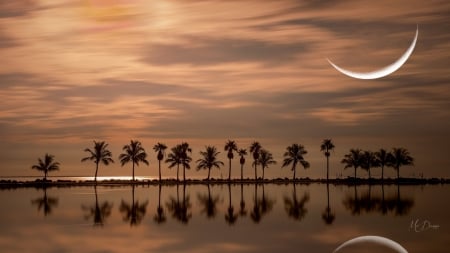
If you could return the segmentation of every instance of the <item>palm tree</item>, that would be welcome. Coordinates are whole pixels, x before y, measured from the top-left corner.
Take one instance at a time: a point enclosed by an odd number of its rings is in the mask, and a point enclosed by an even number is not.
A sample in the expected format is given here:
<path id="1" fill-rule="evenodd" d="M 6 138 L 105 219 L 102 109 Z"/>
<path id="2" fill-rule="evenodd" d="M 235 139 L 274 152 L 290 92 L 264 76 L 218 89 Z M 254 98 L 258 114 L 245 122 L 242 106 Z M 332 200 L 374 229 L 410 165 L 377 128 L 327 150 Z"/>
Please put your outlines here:
<path id="1" fill-rule="evenodd" d="M 112 158 L 112 152 L 107 149 L 108 145 L 105 141 L 97 142 L 94 139 L 94 149 L 92 150 L 88 148 L 87 147 L 84 151 L 89 153 L 91 155 L 82 159 L 81 162 L 83 162 L 89 160 L 93 161 L 96 165 L 95 176 L 95 183 L 97 180 L 97 176 L 99 165 L 100 162 L 107 166 L 110 163 L 114 163 L 113 159 Z"/>
<path id="2" fill-rule="evenodd" d="M 361 156 L 362 151 L 359 149 L 350 149 L 350 153 L 346 154 L 341 162 L 341 163 L 345 164 L 345 165 L 344 169 L 352 167 L 354 168 L 354 177 L 356 180 L 356 171 L 359 166 L 360 168 L 361 162 Z"/>
<path id="3" fill-rule="evenodd" d="M 324 155 L 326 156 L 327 164 L 327 182 L 329 179 L 329 161 L 330 151 L 334 149 L 335 147 L 335 145 L 333 144 L 331 139 L 324 139 L 321 145 L 321 151 L 324 151 Z"/>
<path id="4" fill-rule="evenodd" d="M 157 157 L 159 165 L 159 181 L 161 181 L 161 160 L 163 160 L 165 152 L 165 151 L 167 148 L 168 147 L 164 144 L 158 142 L 153 148 L 156 153 L 157 151 Z"/>
<path id="5" fill-rule="evenodd" d="M 147 158 L 147 154 L 142 146 L 141 142 L 140 142 L 136 140 L 131 140 L 129 145 L 127 145 L 123 146 L 123 151 L 126 151 L 118 156 L 123 167 L 127 162 L 132 162 L 132 180 L 135 181 L 135 175 L 134 171 L 135 165 L 139 166 L 139 162 L 143 162 L 144 164 L 149 165 L 149 162 L 145 159 Z"/>
<path id="6" fill-rule="evenodd" d="M 369 181 L 371 178 L 371 176 L 370 169 L 374 167 L 378 167 L 378 161 L 374 153 L 370 151 L 364 151 L 361 156 L 361 168 L 368 171 Z"/>
<path id="7" fill-rule="evenodd" d="M 180 147 L 181 155 L 181 163 L 183 167 L 183 181 L 186 181 L 185 172 L 186 168 L 189 169 L 190 169 L 190 163 L 192 160 L 192 158 L 188 155 L 188 151 L 190 153 L 192 153 L 192 150 L 187 142 L 183 142 Z"/>
<path id="8" fill-rule="evenodd" d="M 168 154 L 168 157 L 165 162 L 168 163 L 170 163 L 168 167 L 171 168 L 175 166 L 176 164 L 177 168 L 177 181 L 179 181 L 179 166 L 182 162 L 181 153 L 181 145 L 177 145 L 171 148 L 171 153 Z"/>
<path id="9" fill-rule="evenodd" d="M 229 160 L 229 175 L 228 180 L 231 180 L 231 161 L 234 157 L 234 155 L 233 151 L 238 151 L 238 149 L 235 141 L 233 140 L 228 140 L 225 145 L 224 148 L 225 151 L 228 151 L 227 156 Z"/>
<path id="10" fill-rule="evenodd" d="M 34 169 L 45 172 L 44 173 L 44 181 L 48 180 L 47 179 L 48 172 L 53 171 L 59 170 L 60 163 L 54 161 L 54 156 L 49 154 L 45 154 L 44 159 L 38 158 L 38 164 L 32 166 L 31 168 Z"/>
<path id="11" fill-rule="evenodd" d="M 218 152 L 215 146 L 206 146 L 206 151 L 200 151 L 200 155 L 201 154 L 203 158 L 197 160 L 198 165 L 197 166 L 197 170 L 204 169 L 208 169 L 208 175 L 207 180 L 211 179 L 210 178 L 210 171 L 212 167 L 215 167 L 219 169 L 220 169 L 221 164 L 223 167 L 224 163 L 221 161 L 219 161 L 217 157 L 220 152 Z"/>
<path id="12" fill-rule="evenodd" d="M 243 156 L 247 155 L 247 153 L 246 149 L 240 149 L 238 150 L 238 154 L 240 157 L 241 173 L 241 182 L 243 179 L 243 167 L 245 163 L 245 157 Z"/>
<path id="13" fill-rule="evenodd" d="M 145 203 L 140 204 L 139 201 L 135 201 L 135 185 L 132 185 L 132 201 L 131 205 L 122 200 L 121 205 L 119 209 L 123 216 L 123 220 L 130 223 L 130 226 L 139 225 L 143 219 L 145 215 L 148 202 L 148 201 L 143 202 Z"/>
<path id="14" fill-rule="evenodd" d="M 392 154 L 388 152 L 384 149 L 380 149 L 379 151 L 375 152 L 376 160 L 377 158 L 378 163 L 382 170 L 381 179 L 384 180 L 384 168 L 385 166 L 389 166 L 391 163 L 392 158 Z"/>
<path id="15" fill-rule="evenodd" d="M 228 185 L 228 190 L 229 202 L 227 212 L 225 215 L 225 219 L 226 221 L 229 225 L 233 225 L 237 220 L 238 216 L 238 214 L 234 212 L 234 208 L 231 203 L 231 186 L 229 182 Z"/>
<path id="16" fill-rule="evenodd" d="M 405 166 L 409 165 L 413 165 L 414 160 L 412 156 L 411 158 L 409 151 L 407 149 L 403 148 L 393 148 L 392 153 L 392 166 L 397 172 L 397 180 L 399 180 L 399 171 L 401 166 L 405 165 Z"/>
<path id="17" fill-rule="evenodd" d="M 94 205 L 89 207 L 87 206 L 82 205 L 82 209 L 88 213 L 84 216 L 85 220 L 89 220 L 93 217 L 94 226 L 103 226 L 105 222 L 106 218 L 110 216 L 113 205 L 113 204 L 107 201 L 104 202 L 100 205 L 98 201 L 97 191 L 97 187 L 98 186 L 94 185 L 95 197 L 95 203 Z"/>
<path id="18" fill-rule="evenodd" d="M 260 153 L 260 151 L 262 147 L 259 142 L 254 141 L 251 145 L 250 147 L 250 151 L 253 155 L 254 162 L 253 163 L 255 170 L 255 180 L 257 180 L 257 166 L 258 162 L 257 161 L 259 157 Z"/>
<path id="19" fill-rule="evenodd" d="M 261 164 L 262 168 L 262 180 L 264 180 L 264 175 L 265 169 L 269 167 L 269 165 L 273 165 L 277 163 L 276 162 L 273 158 L 273 154 L 268 151 L 264 149 L 261 149 L 259 158 L 258 159 L 258 163 Z"/>
<path id="20" fill-rule="evenodd" d="M 292 162 L 293 180 L 297 179 L 296 178 L 296 167 L 299 162 L 305 169 L 310 168 L 310 164 L 304 159 L 303 155 L 307 154 L 307 152 L 304 147 L 303 145 L 297 144 L 291 144 L 293 145 L 287 147 L 283 157 L 285 157 L 283 163 L 282 167 L 286 167 L 290 165 Z"/>

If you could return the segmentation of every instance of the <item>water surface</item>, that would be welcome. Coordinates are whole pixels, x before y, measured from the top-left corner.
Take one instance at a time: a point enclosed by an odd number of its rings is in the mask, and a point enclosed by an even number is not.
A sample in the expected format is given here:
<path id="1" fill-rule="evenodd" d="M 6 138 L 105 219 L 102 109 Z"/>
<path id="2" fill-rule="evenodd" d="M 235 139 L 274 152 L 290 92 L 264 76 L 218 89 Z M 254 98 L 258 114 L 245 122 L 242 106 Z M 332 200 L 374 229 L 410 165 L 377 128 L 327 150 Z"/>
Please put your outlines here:
<path id="1" fill-rule="evenodd" d="M 0 247 L 2 252 L 325 252 L 333 252 L 340 244 L 354 237 L 365 235 L 377 235 L 389 238 L 399 243 L 410 252 L 445 252 L 450 232 L 448 228 L 450 208 L 446 197 L 450 189 L 448 185 L 401 186 L 393 185 L 364 185 L 356 186 L 316 184 L 277 184 L 185 185 L 181 184 L 169 186 L 139 186 L 43 188 L 24 188 L 0 191 L 0 225 Z M 345 248 L 339 252 L 392 252 L 384 246 L 363 244 Z"/>

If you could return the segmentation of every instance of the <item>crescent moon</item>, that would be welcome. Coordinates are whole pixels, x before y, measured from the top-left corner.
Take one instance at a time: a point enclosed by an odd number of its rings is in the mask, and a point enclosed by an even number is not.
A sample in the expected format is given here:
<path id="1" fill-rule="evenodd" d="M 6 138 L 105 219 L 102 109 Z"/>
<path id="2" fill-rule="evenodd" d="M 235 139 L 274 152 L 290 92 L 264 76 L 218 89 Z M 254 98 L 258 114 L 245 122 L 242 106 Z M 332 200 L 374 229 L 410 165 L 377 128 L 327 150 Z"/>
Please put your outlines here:
<path id="1" fill-rule="evenodd" d="M 330 60 L 327 58 L 328 62 L 337 70 L 342 73 L 350 77 L 358 79 L 377 79 L 388 75 L 398 70 L 408 59 L 412 53 L 415 47 L 418 36 L 418 24 L 415 35 L 415 36 L 411 44 L 404 54 L 395 62 L 385 67 L 375 71 L 369 72 L 355 72 L 344 69 L 336 65 Z"/>
<path id="2" fill-rule="evenodd" d="M 382 245 L 394 250 L 399 253 L 408 253 L 407 250 L 398 243 L 394 241 L 384 237 L 378 236 L 360 236 L 347 241 L 342 244 L 332 252 L 335 253 L 347 246 L 359 243 L 369 242 L 376 243 L 380 245 Z"/>

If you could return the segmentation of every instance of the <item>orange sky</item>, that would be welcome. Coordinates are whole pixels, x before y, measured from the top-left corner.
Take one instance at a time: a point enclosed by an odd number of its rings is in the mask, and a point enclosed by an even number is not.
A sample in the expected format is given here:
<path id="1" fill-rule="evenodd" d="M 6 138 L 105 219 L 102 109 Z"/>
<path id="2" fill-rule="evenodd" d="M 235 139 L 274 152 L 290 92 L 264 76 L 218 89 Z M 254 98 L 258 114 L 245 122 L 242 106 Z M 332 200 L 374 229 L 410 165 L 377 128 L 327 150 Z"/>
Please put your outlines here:
<path id="1" fill-rule="evenodd" d="M 331 1 L 327 3 L 320 1 L 142 1 L 138 0 L 56 1 L 17 0 L 0 2 L 0 55 L 3 63 L 0 69 L 0 145 L 2 165 L 0 175 L 28 175 L 34 173 L 28 168 L 46 152 L 51 152 L 65 165 L 59 174 L 88 175 L 92 173 L 87 163 L 80 169 L 81 150 L 91 145 L 93 139 L 109 141 L 115 157 L 130 138 L 139 138 L 151 154 L 152 170 L 155 165 L 151 147 L 158 141 L 173 145 L 183 140 L 192 142 L 195 157 L 204 145 L 217 145 L 221 149 L 228 138 L 235 139 L 242 147 L 257 139 L 279 159 L 279 165 L 285 147 L 294 142 L 303 143 L 310 152 L 309 158 L 313 168 L 299 175 L 314 177 L 323 176 L 324 161 L 318 147 L 323 138 L 334 138 L 336 146 L 332 175 L 343 172 L 340 160 L 350 147 L 373 149 L 401 146 L 408 148 L 416 159 L 416 167 L 404 169 L 406 176 L 423 172 L 426 176 L 449 177 L 448 141 L 450 137 L 449 38 L 449 1 Z M 419 38 L 413 54 L 403 67 L 390 76 L 373 81 L 351 79 L 339 73 L 328 64 L 326 58 L 345 68 L 357 71 L 370 71 L 387 65 L 394 61 L 406 50 L 414 36 L 417 24 L 419 28 Z M 266 176 L 290 176 L 290 171 L 277 165 Z M 114 164 L 106 174 L 123 174 L 125 170 Z M 146 169 L 136 174 L 156 174 Z"/>

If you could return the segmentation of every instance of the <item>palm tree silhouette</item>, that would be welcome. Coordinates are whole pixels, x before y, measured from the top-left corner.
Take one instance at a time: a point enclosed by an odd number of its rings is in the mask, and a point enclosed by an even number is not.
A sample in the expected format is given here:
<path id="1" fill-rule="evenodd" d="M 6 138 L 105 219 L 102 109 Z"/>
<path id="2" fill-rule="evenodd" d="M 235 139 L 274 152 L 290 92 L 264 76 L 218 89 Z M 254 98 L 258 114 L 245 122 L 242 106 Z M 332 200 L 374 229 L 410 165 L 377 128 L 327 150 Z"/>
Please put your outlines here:
<path id="1" fill-rule="evenodd" d="M 38 198 L 34 200 L 31 201 L 32 205 L 37 205 L 39 212 L 42 208 L 43 210 L 44 216 L 47 216 L 51 214 L 54 207 L 56 207 L 58 204 L 58 198 L 52 197 L 47 196 L 47 188 L 45 185 L 43 188 L 44 194 L 42 198 Z"/>
<path id="2" fill-rule="evenodd" d="M 284 155 L 284 159 L 282 167 L 286 167 L 292 164 L 293 178 L 294 181 L 296 178 L 296 167 L 299 162 L 305 169 L 310 168 L 310 164 L 304 159 L 303 155 L 307 154 L 307 152 L 304 147 L 303 145 L 297 144 L 291 144 L 293 145 L 287 147 L 285 152 Z"/>
<path id="3" fill-rule="evenodd" d="M 224 163 L 221 161 L 219 161 L 217 157 L 220 152 L 218 152 L 215 146 L 206 146 L 206 151 L 200 151 L 202 158 L 199 159 L 195 162 L 198 163 L 197 168 L 197 170 L 204 169 L 208 169 L 208 173 L 207 180 L 211 179 L 210 178 L 210 172 L 212 167 L 215 167 L 219 169 L 220 169 L 221 164 L 223 167 Z"/>
<path id="4" fill-rule="evenodd" d="M 335 218 L 335 214 L 331 211 L 329 197 L 329 185 L 327 182 L 327 206 L 323 213 L 322 214 L 322 218 L 326 225 L 331 225 L 333 222 Z"/>
<path id="5" fill-rule="evenodd" d="M 234 157 L 234 155 L 233 151 L 238 151 L 238 149 L 235 141 L 233 140 L 228 140 L 225 145 L 224 148 L 225 151 L 228 151 L 227 156 L 229 160 L 229 175 L 228 180 L 231 180 L 231 161 Z"/>
<path id="6" fill-rule="evenodd" d="M 346 154 L 341 162 L 341 163 L 345 164 L 345 165 L 344 169 L 352 167 L 354 168 L 354 177 L 356 180 L 356 171 L 359 166 L 360 168 L 361 162 L 361 156 L 362 151 L 359 149 L 350 149 L 350 153 Z"/>
<path id="7" fill-rule="evenodd" d="M 176 164 L 177 168 L 177 181 L 179 181 L 179 167 L 181 163 L 182 165 L 181 145 L 176 145 L 176 146 L 171 148 L 171 153 L 168 154 L 168 157 L 165 162 L 168 163 L 170 163 L 168 167 L 171 168 L 175 166 Z"/>
<path id="8" fill-rule="evenodd" d="M 229 225 L 233 225 L 237 220 L 238 218 L 238 214 L 234 212 L 234 207 L 232 206 L 231 199 L 231 186 L 229 182 L 228 184 L 228 192 L 229 202 L 227 212 L 225 215 L 225 219 L 226 221 Z"/>
<path id="9" fill-rule="evenodd" d="M 166 220 L 166 218 L 163 207 L 161 205 L 161 190 L 162 186 L 163 185 L 159 184 L 159 189 L 158 202 L 157 211 L 154 217 L 154 221 L 158 224 L 161 224 L 165 222 Z"/>
<path id="10" fill-rule="evenodd" d="M 192 153 L 192 150 L 187 142 L 183 142 L 181 145 L 181 163 L 183 166 L 183 181 L 186 181 L 185 173 L 186 169 L 190 169 L 190 163 L 192 160 L 192 158 L 188 155 L 188 151 L 190 153 Z"/>
<path id="11" fill-rule="evenodd" d="M 260 151 L 262 147 L 259 142 L 254 141 L 251 145 L 249 150 L 253 155 L 254 162 L 253 163 L 255 170 L 255 180 L 257 180 L 257 169 L 258 159 L 260 155 Z"/>
<path id="12" fill-rule="evenodd" d="M 241 182 L 243 179 L 243 167 L 245 163 L 245 155 L 247 155 L 247 153 L 246 149 L 240 149 L 238 150 L 238 154 L 240 157 L 241 173 Z"/>
<path id="13" fill-rule="evenodd" d="M 168 147 L 164 144 L 158 142 L 153 148 L 156 153 L 157 151 L 157 156 L 159 167 L 159 180 L 161 183 L 161 160 L 163 160 L 164 159 L 165 151 L 167 148 Z"/>
<path id="14" fill-rule="evenodd" d="M 240 194 L 241 192 L 240 197 L 241 195 L 240 202 L 240 206 L 239 215 L 242 216 L 246 216 L 247 214 L 247 210 L 245 208 L 245 203 L 243 195 L 243 185 L 241 182 L 240 187 L 241 185 L 240 189 L 241 188 Z"/>
<path id="15" fill-rule="evenodd" d="M 144 164 L 149 165 L 149 162 L 145 159 L 147 158 L 147 154 L 142 146 L 141 142 L 140 142 L 136 140 L 131 140 L 129 145 L 124 145 L 122 149 L 126 152 L 119 155 L 119 158 L 122 166 L 129 162 L 132 162 L 132 180 L 135 181 L 135 175 L 134 171 L 135 165 L 139 166 L 139 162 L 143 162 Z"/>
<path id="16" fill-rule="evenodd" d="M 399 171 L 401 166 L 406 165 L 404 166 L 410 165 L 414 165 L 414 161 L 413 157 L 411 157 L 408 150 L 404 148 L 393 148 L 392 153 L 392 166 L 397 172 L 397 180 L 399 180 Z"/>
<path id="17" fill-rule="evenodd" d="M 59 170 L 60 163 L 54 161 L 54 156 L 49 154 L 45 154 L 44 159 L 38 158 L 38 164 L 32 166 L 31 168 L 34 169 L 45 172 L 44 173 L 44 181 L 48 180 L 47 179 L 47 176 L 50 171 L 54 171 Z"/>
<path id="18" fill-rule="evenodd" d="M 272 209 L 275 202 L 275 201 L 269 198 L 265 195 L 265 184 L 262 184 L 262 196 L 260 200 L 261 205 L 261 209 L 262 215 L 268 214 Z"/>
<path id="19" fill-rule="evenodd" d="M 145 203 L 140 204 L 139 201 L 135 201 L 135 186 L 133 183 L 132 188 L 132 200 L 131 205 L 122 200 L 121 203 L 119 210 L 122 213 L 123 217 L 123 221 L 131 223 L 130 224 L 130 226 L 135 226 L 140 224 L 144 217 L 146 213 L 146 207 L 148 203 L 148 201 L 143 202 Z"/>
<path id="20" fill-rule="evenodd" d="M 273 165 L 277 163 L 276 162 L 273 158 L 273 155 L 268 151 L 264 149 L 261 149 L 259 158 L 257 160 L 260 165 L 261 163 L 262 171 L 262 180 L 264 180 L 264 175 L 265 169 L 269 167 L 269 165 Z"/>
<path id="21" fill-rule="evenodd" d="M 258 192 L 257 185 L 255 182 L 255 188 L 254 193 L 255 191 L 254 198 L 253 207 L 251 213 L 250 212 L 250 217 L 254 223 L 258 223 L 260 222 L 262 217 L 261 204 L 258 198 Z"/>
<path id="22" fill-rule="evenodd" d="M 198 195 L 198 199 L 203 208 L 202 207 L 201 213 L 205 213 L 208 219 L 209 218 L 215 218 L 215 217 L 217 213 L 217 204 L 219 200 L 219 196 L 216 196 L 212 197 L 211 194 L 210 189 L 210 185 L 208 184 L 207 183 L 208 193 L 207 195 Z"/>
<path id="23" fill-rule="evenodd" d="M 379 164 L 378 160 L 373 152 L 369 151 L 364 151 L 361 155 L 361 165 L 360 163 L 361 168 L 368 171 L 369 181 L 371 178 L 370 168 L 377 167 L 379 166 Z"/>
<path id="24" fill-rule="evenodd" d="M 296 190 L 296 185 L 297 184 L 293 183 L 293 190 L 292 199 L 286 196 L 284 198 L 285 209 L 289 217 L 299 221 L 303 219 L 307 212 L 307 208 L 306 210 L 305 205 L 309 200 L 310 198 L 308 193 L 304 193 L 301 199 L 299 200 L 297 199 Z"/>
<path id="25" fill-rule="evenodd" d="M 95 197 L 95 204 L 92 206 L 86 206 L 82 205 L 82 209 L 86 212 L 85 217 L 84 215 L 85 220 L 89 220 L 93 219 L 94 225 L 95 226 L 103 226 L 105 222 L 106 218 L 107 218 L 111 215 L 111 211 L 113 206 L 113 204 L 107 201 L 103 202 L 100 206 L 98 199 L 97 191 L 97 187 L 98 186 L 94 185 Z"/>
<path id="26" fill-rule="evenodd" d="M 179 197 L 179 192 L 178 190 L 179 186 L 177 183 L 177 200 L 172 197 L 171 197 L 169 202 L 165 204 L 170 212 L 172 213 L 172 217 L 174 218 L 183 224 L 187 224 L 192 216 L 193 215 L 189 211 L 191 207 L 190 198 L 189 196 L 186 196 L 185 192 L 186 184 L 183 184 L 183 200 L 184 201 L 180 202 Z"/>
<path id="27" fill-rule="evenodd" d="M 329 179 L 329 161 L 330 151 L 334 149 L 335 147 L 331 139 L 324 139 L 320 148 L 322 152 L 323 150 L 325 157 L 326 155 L 327 165 L 327 182 Z"/>
<path id="28" fill-rule="evenodd" d="M 94 139 L 94 149 L 92 150 L 88 148 L 87 147 L 84 151 L 89 153 L 91 155 L 89 156 L 84 158 L 80 161 L 83 162 L 89 160 L 94 162 L 96 165 L 95 175 L 94 179 L 95 183 L 97 180 L 97 176 L 99 165 L 100 162 L 107 166 L 110 163 L 114 163 L 113 159 L 112 158 L 112 152 L 107 149 L 108 145 L 105 141 L 97 142 Z"/>
<path id="29" fill-rule="evenodd" d="M 381 175 L 381 179 L 384 180 L 384 167 L 386 166 L 390 166 L 392 162 L 392 154 L 384 149 L 380 149 L 379 151 L 375 152 L 375 156 L 380 167 L 381 167 L 382 171 Z"/>

